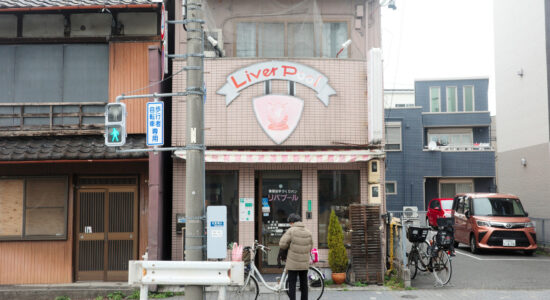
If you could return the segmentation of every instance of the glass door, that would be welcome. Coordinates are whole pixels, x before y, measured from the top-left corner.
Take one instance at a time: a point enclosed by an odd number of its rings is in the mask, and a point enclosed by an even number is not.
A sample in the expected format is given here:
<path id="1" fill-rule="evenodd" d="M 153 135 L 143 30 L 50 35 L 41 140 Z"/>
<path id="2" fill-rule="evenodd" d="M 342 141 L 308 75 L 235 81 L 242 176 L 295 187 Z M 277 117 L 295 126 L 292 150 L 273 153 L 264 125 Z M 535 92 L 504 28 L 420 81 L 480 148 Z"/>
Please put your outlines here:
<path id="1" fill-rule="evenodd" d="M 258 264 L 262 272 L 269 273 L 281 272 L 281 270 L 277 265 L 277 258 L 279 250 L 279 241 L 283 234 L 291 226 L 287 222 L 288 217 L 292 212 L 301 215 L 301 207 L 302 203 L 301 194 L 301 171 L 260 171 L 258 178 L 256 214 L 258 222 L 256 236 L 260 243 L 272 249 L 267 255 L 259 254 Z"/>

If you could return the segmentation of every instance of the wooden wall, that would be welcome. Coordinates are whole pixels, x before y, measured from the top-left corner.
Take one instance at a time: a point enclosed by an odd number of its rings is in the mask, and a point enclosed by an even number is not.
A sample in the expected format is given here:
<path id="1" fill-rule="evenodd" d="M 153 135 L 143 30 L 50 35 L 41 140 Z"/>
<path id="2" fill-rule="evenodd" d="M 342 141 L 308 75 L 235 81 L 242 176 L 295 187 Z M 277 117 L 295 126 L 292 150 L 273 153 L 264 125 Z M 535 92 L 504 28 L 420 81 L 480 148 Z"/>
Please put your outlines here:
<path id="1" fill-rule="evenodd" d="M 72 185 L 73 186 L 72 177 L 69 177 L 69 190 L 67 228 L 67 240 L 61 241 L 0 241 L 0 285 L 11 284 L 48 284 L 71 283 L 73 280 L 72 272 L 73 256 L 73 205 L 74 201 Z"/>
<path id="2" fill-rule="evenodd" d="M 160 42 L 111 42 L 110 47 L 109 78 L 109 101 L 114 102 L 117 96 L 122 94 L 129 95 L 149 94 L 150 90 L 146 87 L 149 85 L 149 57 L 148 50 L 149 46 L 158 46 Z M 127 130 L 128 134 L 145 133 L 146 129 L 145 117 L 146 103 L 153 100 L 144 98 L 123 101 L 127 106 Z"/>
<path id="3" fill-rule="evenodd" d="M 33 242 L 26 241 L 16 242 L 0 242 L 0 285 L 11 284 L 45 284 L 72 283 L 72 238 L 68 241 L 39 241 Z"/>

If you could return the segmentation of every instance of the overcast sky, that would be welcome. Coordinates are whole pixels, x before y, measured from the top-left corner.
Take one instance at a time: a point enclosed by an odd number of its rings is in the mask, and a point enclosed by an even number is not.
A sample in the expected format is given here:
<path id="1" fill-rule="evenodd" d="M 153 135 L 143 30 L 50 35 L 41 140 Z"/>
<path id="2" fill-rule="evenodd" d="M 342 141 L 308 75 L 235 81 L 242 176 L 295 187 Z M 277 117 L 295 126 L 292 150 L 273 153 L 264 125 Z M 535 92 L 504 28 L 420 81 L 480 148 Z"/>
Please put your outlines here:
<path id="1" fill-rule="evenodd" d="M 489 108 L 491 115 L 495 115 L 494 87 L 493 6 L 492 0 L 395 0 L 397 9 L 393 10 L 386 7 L 382 7 L 382 44 L 384 59 L 384 89 L 400 89 L 407 88 L 414 89 L 414 79 L 460 78 L 469 77 L 489 77 Z"/>

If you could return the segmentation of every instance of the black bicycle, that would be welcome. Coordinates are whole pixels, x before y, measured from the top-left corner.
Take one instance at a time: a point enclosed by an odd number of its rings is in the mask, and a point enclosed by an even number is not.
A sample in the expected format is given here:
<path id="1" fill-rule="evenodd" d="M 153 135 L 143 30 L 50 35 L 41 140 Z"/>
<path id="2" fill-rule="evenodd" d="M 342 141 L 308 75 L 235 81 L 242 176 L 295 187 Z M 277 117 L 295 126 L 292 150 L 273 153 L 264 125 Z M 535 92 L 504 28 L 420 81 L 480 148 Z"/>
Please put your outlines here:
<path id="1" fill-rule="evenodd" d="M 410 278 L 413 279 L 415 278 L 418 270 L 423 271 L 427 270 L 426 266 L 429 264 L 429 258 L 428 254 L 429 244 L 425 241 L 430 228 L 416 227 L 411 227 L 413 226 L 407 228 L 407 238 L 411 243 L 411 248 L 407 255 L 407 266 L 410 272 Z"/>
<path id="2" fill-rule="evenodd" d="M 407 254 L 408 260 L 407 265 L 410 271 L 411 279 L 414 279 L 418 270 L 432 272 L 436 280 L 436 284 L 445 285 L 450 281 L 452 273 L 452 267 L 450 255 L 454 249 L 452 247 L 454 240 L 452 229 L 452 225 L 455 219 L 449 218 L 439 218 L 437 232 L 428 244 L 425 240 L 430 228 L 414 227 L 409 227 L 407 231 L 407 238 L 412 244 L 411 250 Z"/>

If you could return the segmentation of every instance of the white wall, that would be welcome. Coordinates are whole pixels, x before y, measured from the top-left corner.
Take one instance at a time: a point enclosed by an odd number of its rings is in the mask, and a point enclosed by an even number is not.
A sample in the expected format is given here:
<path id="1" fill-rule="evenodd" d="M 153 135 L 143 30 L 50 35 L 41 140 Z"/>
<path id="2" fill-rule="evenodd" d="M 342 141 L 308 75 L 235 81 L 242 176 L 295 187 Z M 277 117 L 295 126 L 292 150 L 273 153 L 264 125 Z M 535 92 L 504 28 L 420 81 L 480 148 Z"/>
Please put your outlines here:
<path id="1" fill-rule="evenodd" d="M 549 142 L 548 98 L 547 87 L 545 29 L 544 12 L 544 0 L 532 0 L 519 2 L 515 0 L 500 0 L 494 1 L 495 43 L 495 75 L 497 118 L 497 140 L 499 153 L 544 143 Z M 523 77 L 516 74 L 523 69 Z"/>

